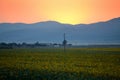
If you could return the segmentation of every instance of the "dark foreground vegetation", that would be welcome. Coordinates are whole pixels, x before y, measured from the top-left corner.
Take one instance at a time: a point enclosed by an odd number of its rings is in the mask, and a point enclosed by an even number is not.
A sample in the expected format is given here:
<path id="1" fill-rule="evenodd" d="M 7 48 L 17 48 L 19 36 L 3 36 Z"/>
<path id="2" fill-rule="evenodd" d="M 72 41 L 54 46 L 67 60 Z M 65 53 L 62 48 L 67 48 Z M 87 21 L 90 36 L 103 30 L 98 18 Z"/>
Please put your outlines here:
<path id="1" fill-rule="evenodd" d="M 70 48 L 66 50 L 66 53 L 64 53 L 62 48 L 49 48 L 51 49 L 44 48 L 41 48 L 37 49 L 0 49 L 0 80 L 119 80 L 120 78 L 120 48 Z"/>

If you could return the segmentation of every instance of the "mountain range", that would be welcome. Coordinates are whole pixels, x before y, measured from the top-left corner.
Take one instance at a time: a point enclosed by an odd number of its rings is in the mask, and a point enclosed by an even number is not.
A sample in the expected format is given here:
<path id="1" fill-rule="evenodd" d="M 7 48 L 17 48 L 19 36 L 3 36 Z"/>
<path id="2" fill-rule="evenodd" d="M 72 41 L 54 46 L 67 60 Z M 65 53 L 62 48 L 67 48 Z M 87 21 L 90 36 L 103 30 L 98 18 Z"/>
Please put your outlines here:
<path id="1" fill-rule="evenodd" d="M 17 43 L 26 42 L 30 43 L 33 42 L 37 42 L 37 41 L 41 43 L 62 43 L 63 39 L 63 34 L 66 33 L 66 41 L 67 39 L 68 43 L 77 44 L 112 44 L 114 43 L 119 44 L 120 42 L 120 17 L 103 22 L 100 22 L 88 24 L 80 24 L 74 25 L 68 24 L 64 24 L 54 21 L 48 21 L 35 23 L 31 24 L 19 23 L 1 23 L 0 26 L 0 42 L 19 42 Z"/>

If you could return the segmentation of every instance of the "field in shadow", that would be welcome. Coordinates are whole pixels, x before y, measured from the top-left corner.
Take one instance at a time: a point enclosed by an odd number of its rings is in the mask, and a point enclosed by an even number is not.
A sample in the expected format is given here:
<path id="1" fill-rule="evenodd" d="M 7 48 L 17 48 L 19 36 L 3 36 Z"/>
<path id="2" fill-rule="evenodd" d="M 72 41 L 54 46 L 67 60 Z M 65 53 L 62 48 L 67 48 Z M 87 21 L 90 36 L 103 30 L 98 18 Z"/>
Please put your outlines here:
<path id="1" fill-rule="evenodd" d="M 42 71 L 36 70 L 31 70 L 27 69 L 21 70 L 17 69 L 1 68 L 0 71 L 0 80 L 119 80 L 120 78 L 120 77 L 117 77 L 106 75 L 101 76 L 103 75 L 88 74 L 90 73 L 81 72 L 77 73 L 78 72 L 71 72 L 67 71 L 69 72 L 65 71 L 67 72 L 59 71 L 55 71 L 41 70 Z"/>

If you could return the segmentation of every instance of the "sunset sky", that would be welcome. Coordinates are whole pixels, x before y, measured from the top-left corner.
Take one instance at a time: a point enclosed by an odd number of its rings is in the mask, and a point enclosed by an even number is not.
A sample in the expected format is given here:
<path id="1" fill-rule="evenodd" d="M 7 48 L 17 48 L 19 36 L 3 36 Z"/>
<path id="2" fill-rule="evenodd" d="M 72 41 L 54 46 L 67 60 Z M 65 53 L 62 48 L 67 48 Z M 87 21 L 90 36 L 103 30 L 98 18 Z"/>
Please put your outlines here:
<path id="1" fill-rule="evenodd" d="M 84 23 L 89 24 L 87 23 L 92 23 L 100 21 L 105 21 L 113 18 L 120 17 L 120 0 L 0 0 L 0 23 L 7 23 L 5 22 L 14 23 L 19 23 L 17 22 L 24 23 L 32 23 L 46 21 L 52 20 L 53 21 L 57 21 L 62 23 L 77 24 Z"/>

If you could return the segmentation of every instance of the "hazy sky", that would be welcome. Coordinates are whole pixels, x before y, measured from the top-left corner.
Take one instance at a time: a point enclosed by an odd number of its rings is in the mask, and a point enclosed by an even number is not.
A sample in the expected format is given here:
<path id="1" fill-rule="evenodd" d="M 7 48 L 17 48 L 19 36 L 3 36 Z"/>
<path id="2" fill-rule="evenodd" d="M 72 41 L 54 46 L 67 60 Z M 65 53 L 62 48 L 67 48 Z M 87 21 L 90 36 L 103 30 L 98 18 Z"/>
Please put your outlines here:
<path id="1" fill-rule="evenodd" d="M 18 22 L 29 23 L 33 23 L 38 22 L 51 20 L 56 21 L 58 21 L 62 23 L 76 24 L 83 23 L 91 23 L 101 21 L 105 21 L 116 17 L 120 17 L 120 0 L 0 0 L 0 23 L 5 22 L 11 22 L 13 23 Z"/>

